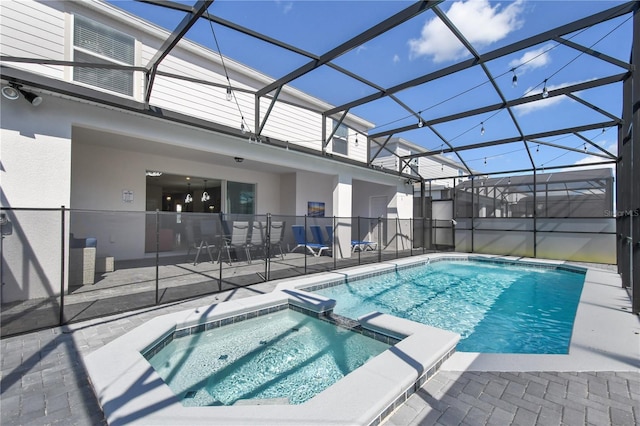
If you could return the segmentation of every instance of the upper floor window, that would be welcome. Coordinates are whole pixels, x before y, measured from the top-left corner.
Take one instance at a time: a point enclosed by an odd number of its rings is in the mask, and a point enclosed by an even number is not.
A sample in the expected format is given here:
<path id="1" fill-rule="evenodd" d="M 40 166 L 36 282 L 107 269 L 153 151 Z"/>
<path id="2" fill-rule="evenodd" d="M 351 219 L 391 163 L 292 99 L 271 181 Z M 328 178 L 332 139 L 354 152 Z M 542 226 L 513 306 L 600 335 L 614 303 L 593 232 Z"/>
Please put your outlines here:
<path id="1" fill-rule="evenodd" d="M 75 14 L 74 23 L 73 51 L 74 61 L 79 62 L 127 65 L 133 66 L 135 58 L 135 39 L 127 35 L 117 31 L 107 26 Z M 73 72 L 73 80 L 129 96 L 133 96 L 133 71 L 127 70 L 75 66 Z"/>
<path id="2" fill-rule="evenodd" d="M 337 129 L 333 136 L 332 141 L 332 152 L 345 155 L 348 155 L 348 127 L 343 124 L 340 124 Z M 335 120 L 333 122 L 333 127 L 334 129 L 338 122 Z"/>

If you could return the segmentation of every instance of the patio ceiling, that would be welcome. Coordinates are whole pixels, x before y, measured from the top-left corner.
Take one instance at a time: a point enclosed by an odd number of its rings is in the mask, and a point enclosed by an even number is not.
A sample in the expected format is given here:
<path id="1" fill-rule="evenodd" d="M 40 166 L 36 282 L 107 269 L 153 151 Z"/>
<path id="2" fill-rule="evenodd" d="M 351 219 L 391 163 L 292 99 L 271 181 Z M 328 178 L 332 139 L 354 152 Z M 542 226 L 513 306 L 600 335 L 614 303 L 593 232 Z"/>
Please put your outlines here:
<path id="1" fill-rule="evenodd" d="M 416 157 L 442 155 L 460 163 L 469 175 L 547 170 L 576 166 L 575 155 L 589 156 L 593 164 L 613 164 L 617 158 L 601 135 L 608 132 L 616 140 L 622 112 L 622 82 L 631 76 L 632 65 L 622 57 L 609 54 L 608 36 L 624 30 L 625 55 L 629 58 L 633 36 L 632 19 L 640 3 L 589 2 L 589 14 L 564 21 L 564 17 L 554 13 L 555 2 L 536 2 L 535 7 L 548 9 L 549 21 L 532 23 L 518 33 L 520 38 L 511 37 L 491 44 L 474 42 L 445 11 L 452 1 L 382 2 L 347 2 L 362 5 L 362 14 L 356 17 L 346 15 L 345 2 L 327 2 L 325 6 L 335 9 L 336 23 L 315 22 L 313 16 L 283 16 L 281 22 L 264 22 L 250 5 L 244 5 L 246 14 L 233 14 L 229 2 L 208 1 L 182 2 L 143 0 L 137 3 L 140 8 L 153 8 L 171 34 L 153 58 L 143 67 L 129 67 L 146 72 L 145 101 L 149 101 L 163 60 L 182 38 L 189 38 L 241 63 L 254 59 L 249 65 L 274 78 L 272 82 L 255 91 L 256 102 L 254 135 L 258 138 L 269 119 L 270 109 L 260 112 L 258 100 L 263 97 L 276 101 L 285 85 L 291 85 L 336 106 L 321 112 L 324 118 L 341 121 L 347 113 L 352 113 L 377 124 L 369 133 L 372 153 L 368 167 L 377 155 L 383 155 L 389 137 L 400 137 L 425 148 L 426 152 L 401 157 L 404 162 Z M 381 73 L 372 72 L 375 65 L 361 55 L 368 49 L 371 55 L 393 54 L 389 46 L 394 33 L 422 26 L 425 21 L 435 21 L 454 36 L 463 51 L 455 60 L 416 62 Z M 524 65 L 510 66 L 534 48 L 555 50 L 561 59 L 542 81 L 527 81 L 528 89 L 514 92 L 511 81 Z M 551 119 L 542 120 L 534 113 L 520 113 L 525 108 L 566 99 L 562 112 Z M 509 161 L 493 161 L 513 154 L 525 159 L 525 165 L 514 169 Z M 620 99 L 615 111 L 601 106 L 597 101 L 604 98 Z M 3 58 L 3 62 L 48 62 L 35 58 Z M 308 37 L 297 38 L 294 31 L 281 30 L 302 26 Z M 233 50 L 221 48 L 232 44 L 232 38 L 245 48 Z M 208 42 L 194 32 L 210 28 Z M 565 73 L 561 82 L 553 79 L 561 70 Z M 323 133 L 323 144 L 328 143 L 332 135 Z M 73 62 L 55 61 L 64 65 L 78 65 Z M 547 153 L 544 158 L 536 154 L 542 149 Z M 195 79 L 173 74 L 172 78 Z M 83 67 L 105 65 L 81 63 Z M 278 61 L 264 60 L 263 54 Z"/>

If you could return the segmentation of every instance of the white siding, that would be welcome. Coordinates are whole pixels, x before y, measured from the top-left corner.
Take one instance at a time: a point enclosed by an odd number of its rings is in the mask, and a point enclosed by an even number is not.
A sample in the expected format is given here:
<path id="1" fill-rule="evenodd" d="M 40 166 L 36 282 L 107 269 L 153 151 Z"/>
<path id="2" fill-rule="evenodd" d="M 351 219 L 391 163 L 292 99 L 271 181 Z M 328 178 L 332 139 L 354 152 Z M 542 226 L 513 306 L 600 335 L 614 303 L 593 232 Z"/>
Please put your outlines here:
<path id="1" fill-rule="evenodd" d="M 265 136 L 270 136 L 309 148 L 320 150 L 322 137 L 321 130 L 321 115 L 316 113 L 293 106 L 282 103 L 276 102 L 270 114 L 262 134 Z M 271 102 L 271 99 L 261 99 L 261 120 L 263 119 Z"/>
<path id="2" fill-rule="evenodd" d="M 398 171 L 398 163 L 399 159 L 397 157 L 389 155 L 390 156 L 384 156 L 376 158 L 373 162 L 374 165 L 382 167 L 389 170 Z"/>
<path id="3" fill-rule="evenodd" d="M 49 6 L 31 1 L 3 1 L 0 5 L 0 51 L 2 55 L 31 58 L 65 60 L 65 17 L 64 13 Z M 61 80 L 64 76 L 63 66 L 55 66 L 10 62 L 6 62 L 9 66 L 27 70 Z"/>

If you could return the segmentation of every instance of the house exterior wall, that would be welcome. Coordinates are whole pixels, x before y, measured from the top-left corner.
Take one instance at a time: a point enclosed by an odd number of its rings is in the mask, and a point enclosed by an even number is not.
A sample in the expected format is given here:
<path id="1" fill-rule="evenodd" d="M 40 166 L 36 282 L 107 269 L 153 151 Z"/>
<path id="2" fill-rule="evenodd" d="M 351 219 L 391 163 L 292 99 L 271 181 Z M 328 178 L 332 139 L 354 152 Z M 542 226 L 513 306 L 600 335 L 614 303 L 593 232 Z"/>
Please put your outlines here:
<path id="1" fill-rule="evenodd" d="M 354 201 L 350 194 L 367 197 L 364 190 L 376 194 L 384 193 L 397 211 L 411 215 L 411 203 L 396 195 L 401 189 L 395 176 L 332 161 L 328 158 L 274 147 L 250 141 L 248 136 L 232 136 L 77 98 L 71 95 L 38 91 L 45 101 L 37 108 L 22 99 L 11 101 L 1 97 L 1 205 L 13 209 L 28 208 L 74 209 L 65 215 L 69 232 L 78 237 L 94 236 L 98 239 L 97 256 L 115 255 L 117 260 L 140 258 L 145 253 L 146 195 L 145 170 L 160 170 L 171 174 L 213 177 L 223 180 L 256 184 L 256 214 L 306 215 L 308 201 L 324 201 L 327 217 L 335 214 L 335 182 L 351 182 L 348 188 L 338 188 L 341 211 L 354 211 L 361 208 L 359 199 Z M 0 48 L 2 55 L 73 61 L 73 14 L 78 13 L 136 37 L 136 65 L 146 65 L 168 33 L 99 1 L 25 1 L 2 1 Z M 68 277 L 68 259 L 61 259 L 61 215 L 59 210 L 30 215 L 9 209 L 16 231 L 13 239 L 6 242 L 3 256 L 8 268 L 4 278 L 8 285 L 2 301 L 30 299 L 60 294 L 61 276 Z M 226 101 L 226 88 L 204 86 L 157 76 L 150 101 L 151 105 L 238 129 L 241 118 L 234 103 Z M 285 88 L 280 99 L 301 104 L 305 108 L 277 102 L 264 129 L 264 135 L 321 150 L 322 116 L 307 108 L 326 108 L 326 104 L 294 89 Z M 182 41 L 161 64 L 160 69 L 223 84 L 220 65 L 210 53 L 193 43 Z M 349 158 L 366 159 L 366 136 L 354 131 L 363 132 L 372 124 L 349 114 L 344 123 L 352 127 L 348 135 Z M 228 61 L 232 86 L 256 89 L 270 82 L 267 78 L 239 64 Z M 37 65 L 11 62 L 8 66 L 72 84 L 72 67 Z M 250 128 L 254 128 L 254 97 L 235 90 L 236 96 Z M 117 95 L 126 100 L 143 100 L 143 75 L 136 72 L 133 97 Z M 113 224 L 111 212 L 130 213 L 125 224 Z M 261 102 L 262 115 L 266 112 L 270 101 L 264 98 Z M 246 158 L 242 168 L 233 161 L 235 156 Z M 327 119 L 326 134 L 331 135 L 333 120 Z M 123 190 L 133 194 L 133 200 L 123 200 Z M 350 205 L 345 205 L 344 194 L 349 194 Z M 331 153 L 331 142 L 325 149 Z M 257 168 L 247 167 L 252 162 Z"/>
<path id="2" fill-rule="evenodd" d="M 3 6 L 0 48 L 2 55 L 73 61 L 73 15 L 79 14 L 95 21 L 103 23 L 136 39 L 136 65 L 143 66 L 148 64 L 169 34 L 166 30 L 132 17 L 108 4 L 92 1 L 77 2 L 5 1 Z M 209 86 L 159 75 L 154 80 L 150 101 L 151 105 L 211 121 L 239 129 L 243 119 L 251 133 L 261 124 L 255 122 L 255 96 L 238 90 L 233 91 L 235 101 L 226 101 L 227 80 L 218 54 L 187 40 L 182 40 L 160 64 L 158 70 L 219 84 L 224 87 Z M 279 100 L 296 102 L 300 107 L 277 101 L 262 131 L 262 137 L 270 137 L 318 150 L 322 149 L 322 122 L 320 114 L 304 108 L 327 109 L 329 105 L 287 86 L 281 93 Z M 256 90 L 272 81 L 254 70 L 226 58 L 225 63 L 232 87 L 241 89 Z M 10 63 L 12 67 L 26 69 L 58 79 L 72 81 L 71 67 Z M 352 129 L 349 136 L 349 158 L 366 161 L 365 143 L 355 145 L 356 135 Z M 134 100 L 144 101 L 144 76 L 142 72 L 134 72 Z M 343 123 L 362 132 L 373 125 L 349 114 Z M 260 98 L 261 121 L 263 120 L 271 102 L 269 98 Z M 327 136 L 331 131 L 331 120 L 327 121 Z M 330 141 L 326 151 L 331 152 Z"/>

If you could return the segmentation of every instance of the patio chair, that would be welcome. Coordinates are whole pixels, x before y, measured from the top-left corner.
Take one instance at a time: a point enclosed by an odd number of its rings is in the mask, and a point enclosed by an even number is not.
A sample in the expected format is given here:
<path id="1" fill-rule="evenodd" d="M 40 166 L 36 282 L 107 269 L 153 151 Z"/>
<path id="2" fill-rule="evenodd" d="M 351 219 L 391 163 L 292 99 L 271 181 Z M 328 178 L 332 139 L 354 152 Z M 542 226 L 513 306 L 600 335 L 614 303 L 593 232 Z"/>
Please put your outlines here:
<path id="1" fill-rule="evenodd" d="M 231 265 L 231 259 L 230 250 L 240 248 L 247 249 L 248 238 L 249 228 L 249 223 L 246 221 L 234 221 L 231 230 L 231 235 L 226 235 L 223 239 L 224 248 L 226 251 L 228 263 Z M 218 258 L 219 263 L 221 256 L 222 249 L 221 249 Z"/>
<path id="2" fill-rule="evenodd" d="M 254 248 L 262 248 L 264 253 L 264 241 L 263 229 L 267 226 L 260 222 L 254 221 L 252 225 L 251 236 L 249 240 L 244 245 L 248 263 L 251 264 L 251 257 L 250 250 Z"/>
<path id="3" fill-rule="evenodd" d="M 282 245 L 284 237 L 284 233 L 286 222 L 282 221 L 283 222 L 277 221 L 275 222 L 271 222 L 270 231 L 270 248 L 278 247 L 281 255 L 281 259 L 284 260 L 284 254 L 282 249 Z"/>
<path id="4" fill-rule="evenodd" d="M 292 225 L 292 230 L 294 235 L 295 241 L 297 245 L 290 251 L 293 252 L 300 247 L 304 247 L 306 251 L 307 250 L 313 255 L 317 257 L 321 255 L 323 251 L 330 249 L 325 245 L 317 243 L 311 243 L 307 241 L 305 228 L 301 225 Z"/>
<path id="5" fill-rule="evenodd" d="M 193 221 L 190 220 L 185 223 L 185 228 L 188 246 L 187 257 L 190 255 L 191 250 L 196 250 L 196 255 L 193 264 L 197 265 L 200 254 L 203 249 L 206 249 L 210 259 L 211 263 L 215 263 L 212 255 L 211 248 L 216 248 L 214 243 L 216 236 L 215 221 L 211 220 L 204 220 L 199 223 L 200 227 L 200 237 L 196 238 L 194 230 Z"/>

